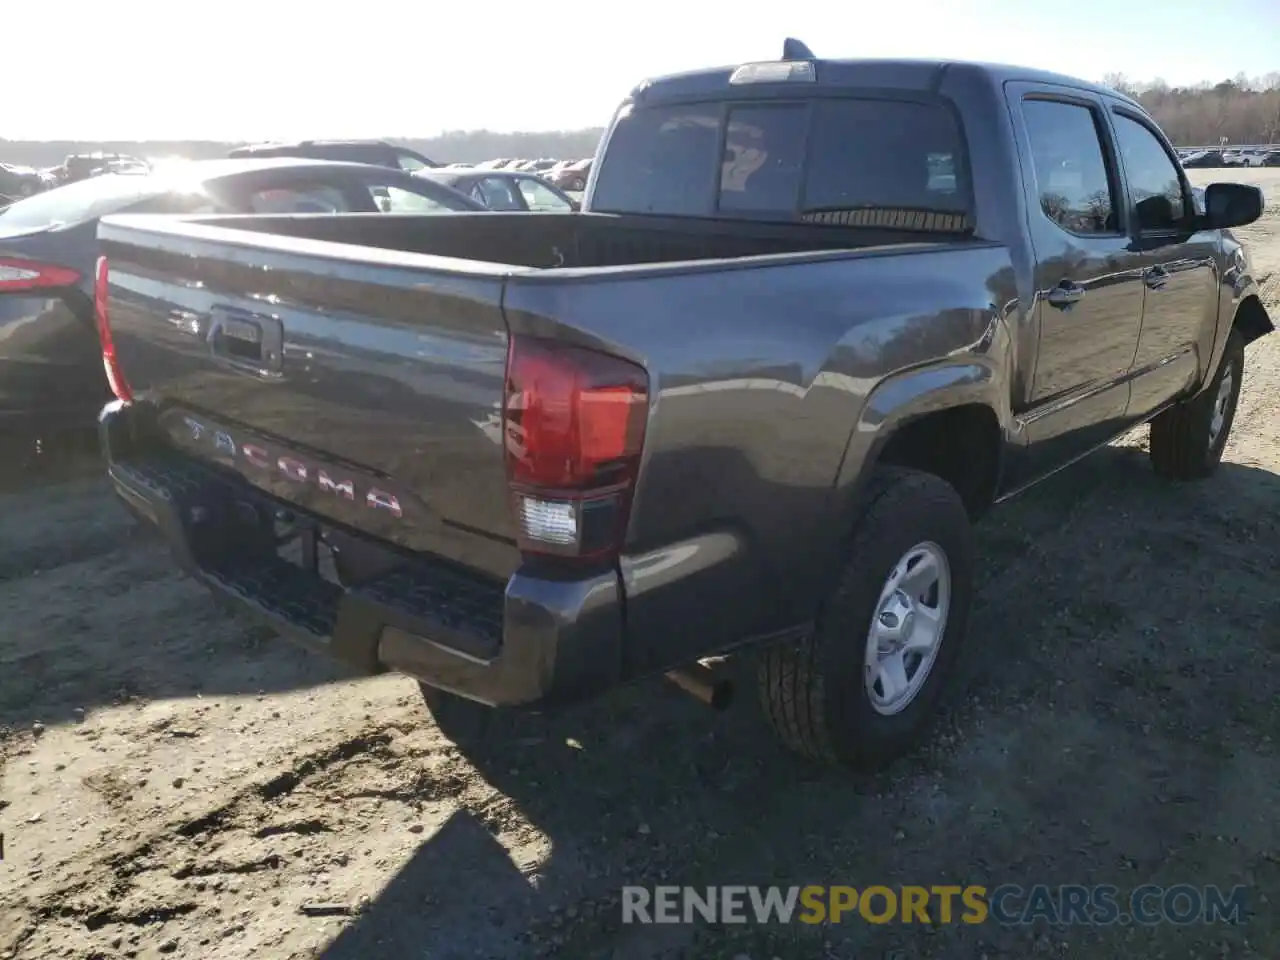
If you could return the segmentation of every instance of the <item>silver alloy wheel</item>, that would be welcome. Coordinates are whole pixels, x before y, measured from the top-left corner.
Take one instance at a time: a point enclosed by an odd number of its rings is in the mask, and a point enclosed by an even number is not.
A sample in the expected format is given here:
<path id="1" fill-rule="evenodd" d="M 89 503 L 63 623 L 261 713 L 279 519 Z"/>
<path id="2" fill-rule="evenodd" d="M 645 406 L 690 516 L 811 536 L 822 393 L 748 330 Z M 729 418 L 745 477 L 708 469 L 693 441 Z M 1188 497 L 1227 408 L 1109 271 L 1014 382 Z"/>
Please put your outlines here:
<path id="1" fill-rule="evenodd" d="M 1224 371 L 1214 402 L 1209 433 L 1209 448 L 1212 449 L 1218 442 L 1225 422 L 1234 384 L 1234 373 L 1233 366 L 1228 364 Z"/>
<path id="2" fill-rule="evenodd" d="M 885 582 L 867 637 L 864 659 L 864 682 L 873 710 L 884 716 L 896 715 L 909 706 L 926 682 L 937 657 L 946 626 L 951 596 L 951 574 L 946 554 L 937 543 L 923 542 L 914 546 L 903 555 Z"/>

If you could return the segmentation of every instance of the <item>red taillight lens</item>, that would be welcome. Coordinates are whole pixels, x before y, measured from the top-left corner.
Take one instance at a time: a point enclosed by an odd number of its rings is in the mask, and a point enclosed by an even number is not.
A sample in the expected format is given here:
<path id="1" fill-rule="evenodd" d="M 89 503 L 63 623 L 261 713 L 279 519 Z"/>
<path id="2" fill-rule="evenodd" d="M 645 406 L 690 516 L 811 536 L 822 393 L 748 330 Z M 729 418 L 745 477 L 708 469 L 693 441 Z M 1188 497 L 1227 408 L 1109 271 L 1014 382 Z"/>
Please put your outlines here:
<path id="1" fill-rule="evenodd" d="M 76 271 L 65 267 L 23 259 L 0 257 L 0 293 L 46 290 L 53 288 L 72 286 L 79 282 L 80 274 Z"/>
<path id="2" fill-rule="evenodd" d="M 94 289 L 94 304 L 95 320 L 102 353 L 104 368 L 109 386 L 115 396 L 122 401 L 128 402 L 132 401 L 132 391 L 119 365 L 109 321 L 108 305 L 109 289 L 109 269 L 107 257 L 103 256 L 97 259 Z"/>
<path id="3" fill-rule="evenodd" d="M 512 337 L 509 345 L 503 424 L 508 474 L 522 549 L 529 552 L 581 557 L 614 557 L 621 545 L 642 450 L 648 412 L 648 375 L 641 366 L 597 351 L 530 338 Z"/>

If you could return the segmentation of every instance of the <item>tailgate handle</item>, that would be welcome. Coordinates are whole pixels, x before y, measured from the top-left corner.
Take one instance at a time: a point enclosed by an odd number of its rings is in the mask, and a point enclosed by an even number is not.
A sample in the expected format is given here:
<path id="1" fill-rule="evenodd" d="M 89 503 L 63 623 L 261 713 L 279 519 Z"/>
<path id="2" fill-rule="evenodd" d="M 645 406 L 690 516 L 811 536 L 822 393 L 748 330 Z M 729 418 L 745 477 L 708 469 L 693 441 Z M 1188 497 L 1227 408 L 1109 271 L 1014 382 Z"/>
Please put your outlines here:
<path id="1" fill-rule="evenodd" d="M 283 327 L 279 319 L 223 308 L 213 308 L 207 340 L 210 352 L 219 363 L 262 376 L 278 375 L 282 369 Z"/>

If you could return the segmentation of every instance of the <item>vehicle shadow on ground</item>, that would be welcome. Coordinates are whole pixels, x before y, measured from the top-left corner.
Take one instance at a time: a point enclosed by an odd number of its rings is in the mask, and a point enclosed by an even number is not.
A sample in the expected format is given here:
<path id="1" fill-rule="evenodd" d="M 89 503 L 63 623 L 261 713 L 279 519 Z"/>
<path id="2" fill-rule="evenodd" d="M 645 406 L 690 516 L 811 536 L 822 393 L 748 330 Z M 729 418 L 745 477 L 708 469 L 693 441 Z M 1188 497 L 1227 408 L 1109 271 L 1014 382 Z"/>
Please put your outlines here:
<path id="1" fill-rule="evenodd" d="M 43 437 L 29 430 L 9 430 L 0 432 L 0 493 L 8 493 L 101 475 L 105 471 L 98 444 L 96 429 L 90 427 Z"/>
<path id="2" fill-rule="evenodd" d="M 1170 485 L 1153 476 L 1143 450 L 1113 445 L 1000 509 L 979 527 L 979 589 L 964 662 L 966 685 L 935 725 L 928 745 L 881 775 L 856 778 L 816 768 L 777 747 L 756 705 L 750 656 L 734 660 L 741 682 L 736 706 L 718 716 L 659 682 L 642 683 L 561 715 L 513 719 L 488 746 L 463 751 L 492 787 L 513 800 L 520 819 L 549 840 L 550 854 L 535 869 L 513 863 L 506 843 L 513 825 L 464 807 L 422 846 L 371 906 L 321 953 L 328 960 L 360 960 L 372 956 L 718 957 L 760 948 L 766 956 L 1025 956 L 1069 940 L 1096 955 L 1190 955 L 1199 949 L 1239 949 L 1243 931 L 1182 928 L 1051 930 L 1038 926 L 845 925 L 734 930 L 698 925 L 623 927 L 618 899 L 623 884 L 987 883 L 1141 883 L 1162 872 L 1170 883 L 1280 882 L 1280 870 L 1263 855 L 1280 837 L 1257 812 L 1275 804 L 1280 762 L 1262 740 L 1280 721 L 1265 663 L 1280 664 L 1273 626 L 1280 617 L 1280 600 L 1267 592 L 1275 562 L 1280 476 L 1229 462 L 1206 484 Z M 1215 619 L 1218 601 L 1199 592 L 1234 566 L 1257 576 L 1252 593 L 1237 590 L 1232 622 Z M 1273 921 L 1247 931 L 1256 950 L 1280 941 Z M 1234 671 L 1222 655 L 1250 656 L 1258 672 Z M 1233 847 L 1212 841 L 1213 831 L 1231 833 Z"/>
<path id="3" fill-rule="evenodd" d="M 272 631 L 229 616 L 202 587 L 182 575 L 158 536 L 134 520 L 110 490 L 92 429 L 37 445 L 31 438 L 0 437 L 0 601 L 4 629 L 0 634 L 0 726 L 27 727 L 35 720 L 48 724 L 70 722 L 98 706 L 135 700 L 157 700 L 205 695 L 273 693 L 327 684 L 344 676 L 333 664 L 275 639 Z"/>

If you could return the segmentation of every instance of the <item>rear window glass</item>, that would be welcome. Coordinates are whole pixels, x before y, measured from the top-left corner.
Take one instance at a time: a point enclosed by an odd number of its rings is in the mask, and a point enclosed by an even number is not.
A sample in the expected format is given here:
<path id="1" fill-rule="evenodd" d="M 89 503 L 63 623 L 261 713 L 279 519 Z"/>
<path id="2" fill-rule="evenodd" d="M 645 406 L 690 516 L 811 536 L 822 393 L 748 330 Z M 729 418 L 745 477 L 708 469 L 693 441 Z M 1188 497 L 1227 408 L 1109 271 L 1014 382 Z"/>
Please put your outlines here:
<path id="1" fill-rule="evenodd" d="M 954 115 L 941 107 L 917 103 L 861 100 L 817 104 L 809 149 L 810 165 L 804 200 L 806 209 L 876 207 L 939 210 L 962 213 L 968 209 L 968 199 L 957 178 L 962 158 L 961 135 Z"/>
<path id="2" fill-rule="evenodd" d="M 940 106 L 903 101 L 860 99 L 834 99 L 800 103 L 734 105 L 725 111 L 719 103 L 634 110 L 619 120 L 603 161 L 591 206 L 600 211 L 684 215 L 712 215 L 850 223 L 863 221 L 818 216 L 822 211 L 924 210 L 964 216 L 969 207 L 961 133 L 954 115 Z"/>
<path id="3" fill-rule="evenodd" d="M 803 168 L 807 111 L 803 106 L 753 106 L 732 109 L 729 113 L 719 179 L 718 206 L 723 211 L 791 212 L 797 209 Z"/>
<path id="4" fill-rule="evenodd" d="M 721 109 L 719 103 L 672 108 L 633 110 L 619 120 L 609 140 L 608 151 L 599 171 L 592 201 L 593 208 L 609 212 L 630 212 L 660 214 L 708 213 L 720 138 Z"/>
<path id="5" fill-rule="evenodd" d="M 0 224 L 7 230 L 25 228 L 34 230 L 60 225 L 76 224 L 120 210 L 139 200 L 160 194 L 163 190 L 152 177 L 144 175 L 104 175 L 57 188 L 14 203 L 0 210 Z"/>

